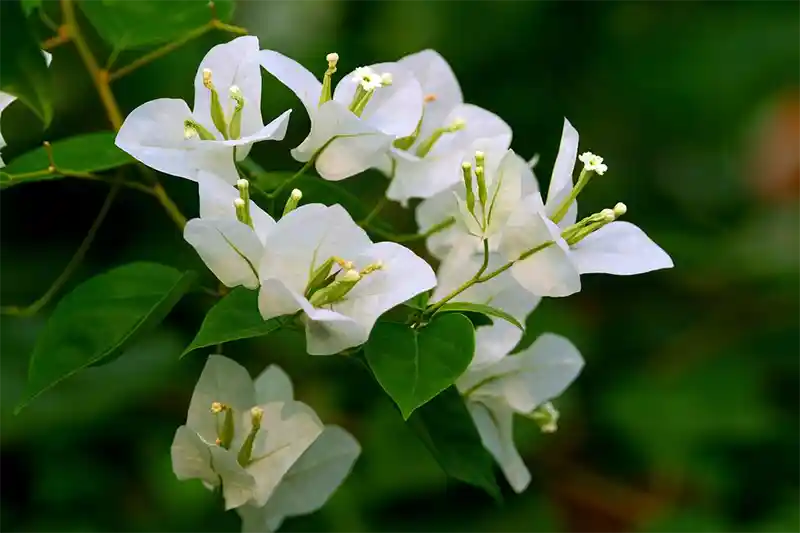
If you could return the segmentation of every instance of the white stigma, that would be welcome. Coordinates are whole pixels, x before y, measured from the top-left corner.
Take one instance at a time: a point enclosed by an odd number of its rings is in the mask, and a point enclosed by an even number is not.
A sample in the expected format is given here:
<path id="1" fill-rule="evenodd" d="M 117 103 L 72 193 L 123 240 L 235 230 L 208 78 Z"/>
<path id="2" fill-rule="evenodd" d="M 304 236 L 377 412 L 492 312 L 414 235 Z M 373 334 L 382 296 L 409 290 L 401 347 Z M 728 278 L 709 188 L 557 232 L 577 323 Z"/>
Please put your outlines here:
<path id="1" fill-rule="evenodd" d="M 336 64 L 339 60 L 339 55 L 335 52 L 327 54 L 326 59 L 329 63 L 333 63 Z"/>
<path id="2" fill-rule="evenodd" d="M 602 210 L 600 214 L 608 221 L 613 221 L 616 219 L 616 215 L 614 211 L 614 210 L 606 208 Z"/>
<path id="3" fill-rule="evenodd" d="M 245 179 L 238 179 L 236 183 L 237 188 L 241 189 L 242 188 L 248 188 L 249 186 L 249 182 Z"/>
<path id="4" fill-rule="evenodd" d="M 230 86 L 229 91 L 230 96 L 234 99 L 238 99 L 243 97 L 243 95 L 241 90 L 237 85 L 234 85 Z"/>
<path id="5" fill-rule="evenodd" d="M 607 169 L 607 165 L 603 164 L 603 158 L 591 152 L 586 152 L 577 157 L 584 165 L 584 170 L 588 171 L 592 171 L 599 175 L 603 175 Z"/>
<path id="6" fill-rule="evenodd" d="M 382 86 L 388 86 L 392 84 L 393 82 L 393 78 L 392 74 L 387 72 L 388 73 L 384 73 L 380 76 L 381 80 Z"/>
<path id="7" fill-rule="evenodd" d="M 361 275 L 358 271 L 353 269 L 348 269 L 342 276 L 339 280 L 346 282 L 356 282 L 361 279 Z"/>
<path id="8" fill-rule="evenodd" d="M 625 204 L 620 202 L 614 206 L 613 211 L 616 217 L 619 217 L 623 215 L 627 212 L 627 208 Z"/>
<path id="9" fill-rule="evenodd" d="M 298 189 L 293 189 L 291 193 L 291 198 L 296 201 L 299 201 L 302 197 L 302 192 Z"/>
<path id="10" fill-rule="evenodd" d="M 234 199 L 233 203 L 236 208 L 241 208 L 245 206 L 245 203 L 243 199 L 241 198 L 237 198 L 235 199 Z"/>

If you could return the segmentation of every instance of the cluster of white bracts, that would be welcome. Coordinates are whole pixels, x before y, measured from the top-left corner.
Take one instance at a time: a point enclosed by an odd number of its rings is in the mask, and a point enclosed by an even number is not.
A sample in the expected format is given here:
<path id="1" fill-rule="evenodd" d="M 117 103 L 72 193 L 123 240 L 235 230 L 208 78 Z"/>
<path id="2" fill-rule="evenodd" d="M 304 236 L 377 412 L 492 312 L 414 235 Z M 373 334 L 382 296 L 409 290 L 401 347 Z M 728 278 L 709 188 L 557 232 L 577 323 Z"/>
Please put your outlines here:
<path id="1" fill-rule="evenodd" d="M 259 290 L 259 311 L 265 320 L 284 315 L 298 315 L 305 325 L 307 352 L 316 355 L 333 354 L 365 343 L 376 320 L 392 307 L 435 287 L 431 300 L 435 304 L 477 273 L 488 251 L 488 272 L 513 261 L 506 271 L 457 295 L 452 301 L 486 304 L 505 311 L 523 323 L 542 297 L 563 297 L 579 291 L 581 273 L 635 274 L 673 266 L 669 256 L 633 224 L 614 220 L 626 211 L 622 203 L 578 222 L 576 196 L 592 176 L 606 173 L 602 158 L 587 152 L 578 157 L 578 133 L 567 120 L 545 201 L 529 164 L 509 149 L 512 129 L 493 113 L 463 101 L 461 89 L 447 61 L 430 49 L 393 62 L 361 67 L 331 87 L 339 56 L 330 53 L 323 81 L 296 62 L 274 51 L 260 50 L 256 37 L 242 37 L 213 48 L 202 61 L 196 78 L 194 110 L 181 100 L 161 99 L 143 104 L 128 116 L 116 140 L 119 147 L 154 169 L 199 182 L 200 217 L 187 223 L 185 237 L 223 284 Z M 295 465 L 301 464 L 327 432 L 309 409 L 288 396 L 263 398 L 260 384 L 280 372 L 273 368 L 256 381 L 255 394 L 242 368 L 213 356 L 193 397 L 187 424 L 177 434 L 172 456 L 179 478 L 198 477 L 214 486 L 221 480 L 227 506 L 240 508 L 246 523 L 276 526 L 282 516 L 307 511 L 328 497 L 317 493 L 307 508 L 296 509 L 284 501 L 274 506 Z M 416 213 L 421 232 L 452 219 L 455 223 L 427 238 L 428 250 L 441 262 L 437 275 L 425 261 L 406 248 L 391 242 L 373 243 L 341 206 L 302 205 L 276 221 L 243 194 L 235 163 L 245 157 L 254 141 L 283 139 L 290 110 L 264 127 L 261 115 L 261 67 L 297 94 L 312 122 L 307 138 L 291 152 L 296 161 L 313 163 L 321 178 L 336 181 L 376 167 L 390 178 L 386 197 L 404 204 L 411 198 L 422 198 Z M 512 417 L 515 412 L 538 420 L 543 430 L 554 430 L 557 413 L 548 401 L 559 395 L 579 373 L 584 363 L 577 349 L 563 337 L 545 333 L 525 351 L 511 355 L 523 332 L 500 319 L 476 330 L 477 346 L 472 365 L 457 382 L 488 450 L 493 454 L 515 491 L 523 491 L 531 478 L 513 444 Z M 261 405 L 266 439 L 259 453 L 269 453 L 274 439 L 287 438 L 287 460 L 258 462 L 244 468 L 231 457 L 249 431 L 250 407 Z M 220 415 L 208 412 L 212 402 L 230 403 L 239 418 L 232 448 L 217 445 Z M 321 487 L 336 487 L 359 451 L 356 444 L 337 433 L 350 447 L 346 468 L 321 481 Z M 578 184 L 572 183 L 576 160 L 583 164 Z M 477 180 L 471 180 L 471 164 L 474 160 Z M 280 410 L 267 400 L 284 402 Z M 226 388 L 207 393 L 210 385 Z"/>

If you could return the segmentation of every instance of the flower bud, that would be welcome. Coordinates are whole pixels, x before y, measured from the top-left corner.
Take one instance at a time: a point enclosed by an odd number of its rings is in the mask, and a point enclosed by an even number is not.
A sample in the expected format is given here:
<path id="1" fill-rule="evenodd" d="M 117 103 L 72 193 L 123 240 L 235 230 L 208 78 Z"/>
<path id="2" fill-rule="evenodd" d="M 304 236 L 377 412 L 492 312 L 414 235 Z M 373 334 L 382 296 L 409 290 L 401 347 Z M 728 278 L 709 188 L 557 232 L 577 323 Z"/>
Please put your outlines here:
<path id="1" fill-rule="evenodd" d="M 558 430 L 558 425 L 557 424 L 560 414 L 550 401 L 545 403 L 537 407 L 529 416 L 539 425 L 540 429 L 543 433 L 552 433 Z"/>
<path id="2" fill-rule="evenodd" d="M 209 90 L 211 95 L 210 108 L 211 118 L 214 125 L 226 140 L 229 138 L 227 133 L 228 129 L 224 111 L 222 107 L 218 93 L 212 82 L 212 71 L 207 68 L 203 70 L 203 85 Z"/>
<path id="3" fill-rule="evenodd" d="M 302 197 L 302 192 L 298 189 L 293 189 L 285 205 L 282 216 L 285 216 L 293 210 L 297 208 L 298 204 Z"/>
<path id="4" fill-rule="evenodd" d="M 231 98 L 235 104 L 229 127 L 229 137 L 232 139 L 239 139 L 241 135 L 241 126 L 243 110 L 245 103 L 245 101 L 242 93 L 238 86 L 234 85 L 230 87 L 229 92 Z"/>
<path id="5" fill-rule="evenodd" d="M 198 137 L 202 140 L 215 140 L 215 136 L 199 123 L 192 119 L 186 119 L 184 122 L 184 137 L 187 139 Z"/>
<path id="6" fill-rule="evenodd" d="M 331 90 L 332 86 L 332 76 L 337 70 L 336 66 L 340 56 L 336 53 L 330 53 L 325 57 L 328 63 L 328 67 L 323 77 L 323 82 L 318 105 L 321 105 L 331 100 L 332 96 Z"/>
<path id="7" fill-rule="evenodd" d="M 354 269 L 349 269 L 340 278 L 336 279 L 327 286 L 318 290 L 311 295 L 309 302 L 315 307 L 319 307 L 339 301 L 358 283 L 362 277 L 360 273 Z"/>
<path id="8" fill-rule="evenodd" d="M 623 215 L 627 212 L 627 208 L 625 204 L 620 202 L 614 206 L 613 211 L 613 212 L 617 218 Z"/>
<path id="9" fill-rule="evenodd" d="M 264 412 L 262 408 L 256 406 L 256 407 L 251 408 L 250 412 L 251 416 L 251 421 L 253 428 L 259 429 L 260 427 Z"/>
<path id="10" fill-rule="evenodd" d="M 330 272 L 336 258 L 330 257 L 310 275 L 310 279 L 307 285 L 305 293 L 306 298 L 309 298 L 316 291 L 328 285 L 328 279 L 330 276 Z"/>
<path id="11" fill-rule="evenodd" d="M 475 197 L 472 184 L 472 166 L 470 162 L 466 161 L 462 163 L 462 169 L 463 179 L 466 190 L 466 202 L 468 210 L 474 217 L 475 201 Z"/>

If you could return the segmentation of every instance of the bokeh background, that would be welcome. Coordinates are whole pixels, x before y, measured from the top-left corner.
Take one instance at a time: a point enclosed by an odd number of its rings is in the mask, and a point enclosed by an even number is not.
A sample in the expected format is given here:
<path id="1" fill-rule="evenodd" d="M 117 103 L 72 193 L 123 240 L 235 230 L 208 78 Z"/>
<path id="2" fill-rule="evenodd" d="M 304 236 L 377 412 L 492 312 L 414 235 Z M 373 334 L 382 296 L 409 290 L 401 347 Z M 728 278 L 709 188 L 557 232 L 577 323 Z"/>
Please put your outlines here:
<path id="1" fill-rule="evenodd" d="M 299 398 L 315 407 L 323 420 L 348 427 L 364 449 L 352 475 L 320 513 L 286 521 L 284 531 L 799 531 L 798 436 L 800 223 L 798 205 L 800 190 L 800 8 L 798 2 L 439 2 L 239 1 L 234 20 L 260 37 L 262 47 L 277 49 L 322 74 L 326 52 L 340 53 L 340 75 L 361 64 L 394 59 L 430 46 L 445 55 L 460 79 L 466 99 L 500 114 L 514 129 L 513 149 L 525 157 L 542 154 L 536 173 L 546 187 L 565 115 L 580 130 L 582 148 L 604 155 L 611 170 L 582 193 L 582 210 L 593 212 L 623 200 L 629 208 L 626 218 L 641 226 L 674 257 L 675 269 L 635 277 L 587 276 L 580 295 L 546 301 L 530 316 L 528 343 L 544 330 L 564 334 L 574 341 L 588 361 L 582 375 L 557 404 L 563 414 L 559 433 L 541 436 L 533 422 L 517 419 L 515 437 L 535 480 L 522 496 L 507 490 L 502 506 L 467 486 L 448 481 L 378 387 L 361 368 L 338 358 L 313 358 L 298 351 L 292 332 L 226 345 L 225 352 L 256 373 L 272 362 L 282 365 L 295 380 Z M 52 306 L 32 318 L 1 317 L 0 529 L 24 531 L 229 531 L 239 529 L 236 513 L 223 513 L 199 482 L 177 482 L 170 469 L 169 446 L 208 352 L 178 360 L 212 302 L 199 292 L 182 301 L 161 328 L 117 360 L 60 384 L 14 417 L 33 344 Z M 21 305 L 35 300 L 59 273 L 88 229 L 107 191 L 106 185 L 66 179 L 18 186 L 0 194 L 1 303 Z M 214 281 L 158 205 L 145 195 L 124 190 L 71 286 L 107 268 L 140 258 L 200 271 L 209 287 Z M 57 85 L 55 122 L 45 133 L 29 110 L 15 103 L 2 116 L 6 162 L 49 139 L 108 128 L 101 105 L 72 45 L 55 48 L 52 69 Z M 158 96 L 192 98 L 192 80 L 203 53 L 229 36 L 211 32 L 113 85 L 124 112 Z M 287 142 L 258 145 L 252 156 L 267 169 L 292 171 L 299 167 L 287 154 L 306 134 L 309 121 L 291 93 L 265 74 L 263 109 L 266 118 L 295 107 Z M 386 181 L 375 172 L 343 182 L 368 205 L 381 195 Z M 164 176 L 162 181 L 187 215 L 196 215 L 196 187 L 183 180 Z M 384 217 L 402 231 L 414 231 L 412 214 L 393 204 Z M 110 53 L 83 17 L 79 19 L 101 59 Z M 46 13 L 59 21 L 58 5 L 45 2 Z M 138 55 L 128 51 L 117 60 L 120 66 Z"/>

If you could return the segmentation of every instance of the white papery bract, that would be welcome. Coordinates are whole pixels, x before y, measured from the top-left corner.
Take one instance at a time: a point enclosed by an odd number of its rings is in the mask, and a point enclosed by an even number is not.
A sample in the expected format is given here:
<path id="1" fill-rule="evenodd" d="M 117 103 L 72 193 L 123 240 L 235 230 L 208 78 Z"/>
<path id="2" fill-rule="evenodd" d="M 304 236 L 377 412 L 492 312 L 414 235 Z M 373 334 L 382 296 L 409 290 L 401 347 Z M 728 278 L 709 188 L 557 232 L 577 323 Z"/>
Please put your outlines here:
<path id="1" fill-rule="evenodd" d="M 512 136 L 511 127 L 496 115 L 475 105 L 465 104 L 459 84 L 451 68 L 443 57 L 433 50 L 425 50 L 399 59 L 398 64 L 410 70 L 421 84 L 425 97 L 423 113 L 418 132 L 410 144 L 397 142 L 388 156 L 392 159 L 381 166 L 392 178 L 386 194 L 388 198 L 406 204 L 410 198 L 428 198 L 460 182 L 461 178 L 460 162 L 471 156 L 471 144 L 478 139 L 485 138 L 493 145 L 493 149 L 501 152 L 509 147 Z"/>
<path id="2" fill-rule="evenodd" d="M 116 145 L 147 166 L 165 173 L 199 182 L 202 171 L 215 175 L 232 184 L 239 178 L 234 163 L 246 157 L 253 143 L 265 140 L 282 140 L 286 132 L 290 111 L 285 112 L 267 125 L 263 125 L 261 110 L 261 74 L 258 59 L 259 46 L 257 37 L 243 36 L 212 48 L 202 60 L 195 78 L 194 110 L 190 110 L 185 101 L 177 99 L 157 99 L 139 106 L 128 115 L 116 137 Z M 204 76 L 208 76 L 210 71 L 210 81 L 216 91 L 227 126 L 231 125 L 237 104 L 231 93 L 243 99 L 238 136 L 220 130 L 212 118 L 212 92 L 205 84 Z M 196 128 L 187 126 L 187 120 L 192 121 L 208 132 L 214 139 L 202 139 Z"/>
<path id="3" fill-rule="evenodd" d="M 278 399 L 261 393 L 269 388 L 262 383 L 273 378 L 266 373 L 253 382 L 246 370 L 236 362 L 218 355 L 210 355 L 191 398 L 186 425 L 178 428 L 172 445 L 171 452 L 174 473 L 180 480 L 201 479 L 210 489 L 221 484 L 227 510 L 250 504 L 260 507 L 265 505 L 290 469 L 323 432 L 323 425 L 309 406 L 291 399 Z M 260 410 L 260 428 L 255 434 L 249 460 L 243 466 L 239 460 L 240 451 L 252 429 L 252 410 L 256 407 Z M 229 413 L 232 419 L 233 430 L 228 447 L 220 443 L 223 420 Z M 211 409 L 213 405 L 224 410 L 215 414 Z"/>
<path id="4" fill-rule="evenodd" d="M 577 157 L 579 135 L 565 118 L 561 142 L 548 190 L 547 203 L 543 202 L 538 192 L 525 197 L 509 218 L 500 245 L 500 251 L 507 260 L 515 260 L 522 254 L 548 242 L 553 243 L 514 265 L 510 270 L 519 283 L 534 294 L 555 297 L 567 296 L 581 290 L 580 275 L 588 273 L 604 273 L 620 275 L 631 275 L 674 266 L 671 258 L 640 229 L 629 222 L 617 221 L 608 223 L 570 246 L 562 236 L 563 231 L 575 223 L 577 218 L 577 201 L 572 202 L 559 223 L 550 220 L 573 190 L 572 174 Z M 598 168 L 597 155 L 589 154 L 586 164 Z"/>
<path id="5" fill-rule="evenodd" d="M 453 247 L 467 246 L 480 247 L 481 236 L 496 237 L 491 241 L 496 248 L 500 236 L 510 216 L 517 208 L 523 197 L 538 190 L 538 184 L 532 171 L 526 162 L 511 150 L 499 147 L 493 140 L 481 139 L 472 144 L 467 152 L 467 159 L 471 158 L 477 150 L 483 151 L 485 158 L 485 170 L 489 203 L 486 214 L 489 222 L 485 231 L 479 227 L 479 222 L 463 208 L 466 196 L 465 185 L 461 182 L 421 202 L 416 210 L 415 217 L 422 233 L 446 219 L 454 217 L 457 221 L 445 230 L 432 234 L 425 243 L 432 255 L 443 261 Z M 483 209 L 476 200 L 475 211 L 478 219 L 483 220 Z M 477 198 L 477 181 L 473 180 L 473 194 Z M 456 166 L 461 177 L 460 161 Z"/>
<path id="6" fill-rule="evenodd" d="M 253 227 L 248 226 L 237 219 L 234 201 L 240 197 L 238 189 L 212 175 L 201 172 L 199 182 L 200 217 L 188 221 L 184 229 L 184 237 L 196 250 L 204 262 L 223 284 L 229 287 L 242 285 L 253 290 L 259 286 L 258 267 L 265 252 L 264 243 L 270 230 L 274 227 L 275 221 L 251 200 L 249 211 L 252 219 Z"/>
<path id="7" fill-rule="evenodd" d="M 376 89 L 374 84 L 368 86 L 374 92 L 359 117 L 349 109 L 358 86 L 365 87 L 352 73 L 343 77 L 333 92 L 331 100 L 321 103 L 322 84 L 315 75 L 293 60 L 273 50 L 262 50 L 259 55 L 261 66 L 296 94 L 306 109 L 311 121 L 311 131 L 304 141 L 290 152 L 297 161 L 306 162 L 316 156 L 315 167 L 324 179 L 335 181 L 344 179 L 380 164 L 395 139 L 410 135 L 414 132 L 422 114 L 423 97 L 422 88 L 412 73 L 397 63 L 381 63 L 363 67 L 378 75 L 388 75 L 392 81 Z"/>
<path id="8" fill-rule="evenodd" d="M 498 463 L 512 488 L 517 492 L 521 492 L 530 484 L 531 476 L 516 448 L 513 438 L 513 417 L 515 413 L 530 416 L 537 407 L 560 395 L 579 374 L 584 362 L 578 350 L 566 338 L 545 332 L 530 347 L 517 354 L 507 355 L 492 364 L 478 364 L 474 361 L 457 382 L 458 389 L 464 396 L 485 448 L 490 452 Z"/>
<path id="9" fill-rule="evenodd" d="M 0 92 L 0 116 L 7 107 L 17 99 L 17 97 L 11 94 L 1 91 Z M 52 61 L 52 54 L 43 50 L 42 53 L 45 59 L 46 65 L 49 67 Z M 6 146 L 7 144 L 0 129 L 0 150 Z M 0 169 L 6 166 L 1 156 L 0 159 Z"/>
<path id="10" fill-rule="evenodd" d="M 348 475 L 360 453 L 361 449 L 355 438 L 339 426 L 326 425 L 323 431 L 287 472 L 264 506 L 246 505 L 236 509 L 242 519 L 242 529 L 246 532 L 274 531 L 279 528 L 284 518 L 308 514 L 319 510 Z M 266 369 L 256 382 L 256 397 L 260 403 L 281 402 L 293 401 L 293 388 L 288 376 L 278 367 L 273 365 Z"/>
<path id="11" fill-rule="evenodd" d="M 307 204 L 298 208 L 281 219 L 267 237 L 265 244 L 267 252 L 260 265 L 261 287 L 259 297 L 259 309 L 264 320 L 303 311 L 308 354 L 329 355 L 364 343 L 379 316 L 393 307 L 434 286 L 436 279 L 431 267 L 423 260 L 405 247 L 391 242 L 372 243 L 367 235 L 340 205 Z M 345 295 L 316 308 L 310 303 L 310 284 L 315 272 L 332 257 L 339 260 L 330 272 L 339 283 L 346 275 L 356 273 L 360 278 Z M 348 268 L 339 268 L 342 263 L 349 263 Z"/>

